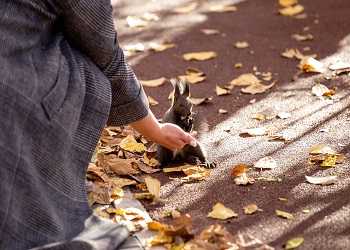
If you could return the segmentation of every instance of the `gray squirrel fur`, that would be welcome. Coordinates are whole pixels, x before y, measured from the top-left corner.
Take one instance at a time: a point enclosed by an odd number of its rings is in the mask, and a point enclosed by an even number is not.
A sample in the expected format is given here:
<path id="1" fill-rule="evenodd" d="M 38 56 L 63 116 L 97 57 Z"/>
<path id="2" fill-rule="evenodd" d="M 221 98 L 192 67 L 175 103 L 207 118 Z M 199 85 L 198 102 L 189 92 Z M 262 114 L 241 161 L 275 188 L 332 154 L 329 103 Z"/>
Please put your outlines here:
<path id="1" fill-rule="evenodd" d="M 171 106 L 164 115 L 162 119 L 162 123 L 170 123 L 178 125 L 182 129 L 186 132 L 191 132 L 193 129 L 195 121 L 193 117 L 192 109 L 193 105 L 191 101 L 189 96 L 190 92 L 189 84 L 186 79 L 178 78 L 174 78 L 170 80 L 174 88 L 174 92 Z M 197 140 L 197 145 L 193 147 L 189 145 L 185 145 L 183 148 L 176 151 L 172 151 L 162 146 L 157 145 L 157 159 L 159 160 L 163 167 L 167 167 L 173 161 L 185 161 L 189 163 L 195 160 L 199 160 L 204 166 L 208 167 L 212 167 L 212 164 L 209 163 L 207 159 L 207 154 L 205 149 L 203 145 Z"/>

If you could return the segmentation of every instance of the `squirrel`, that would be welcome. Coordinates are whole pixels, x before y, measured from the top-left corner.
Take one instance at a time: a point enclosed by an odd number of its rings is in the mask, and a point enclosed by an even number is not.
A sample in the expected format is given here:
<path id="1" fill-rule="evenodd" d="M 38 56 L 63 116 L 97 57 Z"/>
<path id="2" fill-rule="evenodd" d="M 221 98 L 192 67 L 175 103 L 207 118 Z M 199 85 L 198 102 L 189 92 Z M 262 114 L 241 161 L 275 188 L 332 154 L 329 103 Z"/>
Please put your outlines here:
<path id="1" fill-rule="evenodd" d="M 173 84 L 174 90 L 171 107 L 167 111 L 164 115 L 162 119 L 162 123 L 170 123 L 178 125 L 182 129 L 186 132 L 191 132 L 193 129 L 195 120 L 194 120 L 192 111 L 193 105 L 190 98 L 190 89 L 188 81 L 184 78 L 173 78 L 169 81 Z M 195 147 L 186 144 L 183 148 L 176 151 L 172 151 L 162 146 L 157 145 L 157 159 L 159 160 L 163 167 L 167 167 L 171 162 L 175 160 L 193 162 L 199 160 L 205 167 L 209 168 L 216 167 L 207 160 L 207 155 L 206 151 L 204 147 L 198 140 Z"/>

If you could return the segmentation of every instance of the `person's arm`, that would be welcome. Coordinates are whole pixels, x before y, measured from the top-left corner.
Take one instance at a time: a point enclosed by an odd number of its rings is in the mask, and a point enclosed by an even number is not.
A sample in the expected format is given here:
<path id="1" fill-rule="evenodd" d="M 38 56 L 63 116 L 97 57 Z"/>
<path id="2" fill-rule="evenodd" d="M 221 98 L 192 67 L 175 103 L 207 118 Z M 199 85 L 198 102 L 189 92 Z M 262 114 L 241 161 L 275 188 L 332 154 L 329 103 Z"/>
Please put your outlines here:
<path id="1" fill-rule="evenodd" d="M 192 137 L 196 135 L 196 132 L 188 133 L 184 132 L 181 128 L 173 124 L 168 123 L 162 124 L 158 122 L 151 111 L 149 111 L 148 115 L 144 118 L 140 120 L 133 122 L 130 124 L 134 129 L 153 142 L 161 145 L 169 149 L 174 151 L 183 147 L 187 144 L 192 146 L 196 146 L 196 140 Z"/>

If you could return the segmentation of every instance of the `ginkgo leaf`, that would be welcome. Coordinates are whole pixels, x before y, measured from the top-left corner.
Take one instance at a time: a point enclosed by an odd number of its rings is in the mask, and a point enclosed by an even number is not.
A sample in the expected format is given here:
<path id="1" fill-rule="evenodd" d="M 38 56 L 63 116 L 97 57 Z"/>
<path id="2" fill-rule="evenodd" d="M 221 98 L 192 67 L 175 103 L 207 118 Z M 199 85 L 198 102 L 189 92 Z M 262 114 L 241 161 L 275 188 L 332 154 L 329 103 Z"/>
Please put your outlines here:
<path id="1" fill-rule="evenodd" d="M 293 6 L 294 5 L 298 3 L 298 0 L 279 0 L 279 4 L 283 7 Z"/>
<path id="2" fill-rule="evenodd" d="M 260 136 L 268 134 L 269 131 L 270 130 L 265 127 L 259 127 L 257 128 L 245 129 L 244 132 L 251 136 Z"/>
<path id="3" fill-rule="evenodd" d="M 166 78 L 162 77 L 157 79 L 151 80 L 146 80 L 148 81 L 143 80 L 139 80 L 142 85 L 148 87 L 156 87 L 160 86 L 165 82 Z"/>
<path id="4" fill-rule="evenodd" d="M 236 217 L 239 215 L 229 208 L 226 207 L 222 204 L 218 202 L 217 204 L 213 206 L 213 211 L 209 212 L 207 216 L 208 217 L 224 220 L 229 218 Z"/>
<path id="5" fill-rule="evenodd" d="M 129 16 L 126 18 L 127 24 L 128 22 L 129 27 L 143 27 L 148 25 L 147 21 L 143 20 L 142 19 L 135 16 Z"/>
<path id="6" fill-rule="evenodd" d="M 276 215 L 282 217 L 289 219 L 293 219 L 293 215 L 289 213 L 281 211 L 281 210 L 276 209 Z"/>
<path id="7" fill-rule="evenodd" d="M 317 177 L 305 176 L 305 177 L 309 183 L 323 185 L 329 185 L 334 183 L 339 180 L 337 179 L 340 177 L 336 176 L 331 176 L 321 177 Z"/>
<path id="8" fill-rule="evenodd" d="M 148 96 L 148 101 L 151 106 L 155 106 L 159 104 L 158 103 L 155 99 L 150 96 Z"/>
<path id="9" fill-rule="evenodd" d="M 272 169 L 277 167 L 277 163 L 271 156 L 267 156 L 263 158 L 252 164 L 255 168 L 266 169 Z"/>
<path id="10" fill-rule="evenodd" d="M 201 33 L 203 33 L 205 35 L 213 35 L 221 33 L 218 31 L 220 30 L 211 29 L 201 29 Z"/>
<path id="11" fill-rule="evenodd" d="M 244 207 L 243 208 L 243 209 L 246 215 L 247 214 L 252 214 L 259 211 L 263 211 L 261 209 L 260 210 L 256 204 L 250 204 Z"/>
<path id="12" fill-rule="evenodd" d="M 304 11 L 304 7 L 302 5 L 298 4 L 297 5 L 285 7 L 285 8 L 279 10 L 279 13 L 284 16 L 293 16 L 299 14 Z"/>
<path id="13" fill-rule="evenodd" d="M 300 66 L 301 70 L 305 72 L 309 72 L 324 73 L 325 71 L 324 64 L 318 61 L 312 57 L 310 56 L 306 56 L 302 58 L 300 62 Z"/>
<path id="14" fill-rule="evenodd" d="M 197 60 L 202 61 L 211 59 L 217 56 L 217 53 L 213 51 L 203 51 L 205 52 L 201 52 L 187 53 L 183 55 L 183 58 L 188 61 L 193 60 Z"/>
<path id="15" fill-rule="evenodd" d="M 235 47 L 240 49 L 247 48 L 249 47 L 249 43 L 245 41 L 241 42 L 237 42 L 235 43 Z"/>
<path id="16" fill-rule="evenodd" d="M 287 250 L 294 249 L 298 247 L 303 243 L 304 239 L 301 237 L 298 237 L 294 238 L 288 241 L 285 248 Z"/>
<path id="17" fill-rule="evenodd" d="M 226 89 L 222 88 L 218 85 L 216 85 L 216 93 L 218 96 L 230 94 L 230 91 Z"/>
<path id="18" fill-rule="evenodd" d="M 150 48 L 154 50 L 154 51 L 161 52 L 167 50 L 167 49 L 175 47 L 175 44 L 171 43 L 173 44 L 160 44 L 152 42 L 150 43 L 149 44 Z"/>
<path id="19" fill-rule="evenodd" d="M 208 9 L 211 11 L 216 12 L 229 12 L 236 11 L 239 9 L 235 6 L 229 6 L 218 5 L 214 6 L 212 6 Z"/>
<path id="20" fill-rule="evenodd" d="M 197 8 L 198 4 L 197 2 L 194 2 L 189 5 L 184 7 L 175 8 L 173 11 L 174 13 L 181 14 L 187 14 L 191 12 Z"/>
<path id="21" fill-rule="evenodd" d="M 240 75 L 238 78 L 232 80 L 230 83 L 231 85 L 240 86 L 245 86 L 249 85 L 256 84 L 260 83 L 260 81 L 255 75 L 250 73 Z"/>
<path id="22" fill-rule="evenodd" d="M 310 154 L 322 154 L 335 155 L 339 153 L 333 148 L 329 146 L 323 145 L 318 145 L 313 147 L 307 152 Z"/>
<path id="23" fill-rule="evenodd" d="M 242 87 L 241 92 L 245 93 L 254 94 L 264 93 L 267 90 L 274 86 L 274 82 L 269 85 L 265 85 L 260 83 L 253 84 L 248 86 L 249 87 L 243 88 Z"/>

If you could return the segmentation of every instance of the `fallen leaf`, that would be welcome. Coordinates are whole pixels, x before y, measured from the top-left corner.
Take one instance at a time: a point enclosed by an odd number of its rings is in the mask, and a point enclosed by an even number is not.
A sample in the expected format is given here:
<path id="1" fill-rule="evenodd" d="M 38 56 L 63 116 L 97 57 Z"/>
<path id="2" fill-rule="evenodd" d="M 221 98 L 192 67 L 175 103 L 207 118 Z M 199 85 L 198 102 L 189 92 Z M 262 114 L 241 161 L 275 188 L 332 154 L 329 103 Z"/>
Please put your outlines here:
<path id="1" fill-rule="evenodd" d="M 285 8 L 279 10 L 279 13 L 284 16 L 293 16 L 299 14 L 304 11 L 304 7 L 302 5 L 298 4 L 297 5 L 285 7 Z"/>
<path id="2" fill-rule="evenodd" d="M 142 19 L 146 20 L 147 21 L 159 21 L 159 18 L 156 14 L 152 13 L 146 12 L 142 15 Z"/>
<path id="3" fill-rule="evenodd" d="M 189 5 L 184 7 L 175 8 L 173 11 L 174 13 L 181 14 L 187 14 L 191 12 L 197 8 L 198 4 L 197 2 L 194 2 Z"/>
<path id="4" fill-rule="evenodd" d="M 327 185 L 333 184 L 334 183 L 338 180 L 338 176 L 331 176 L 321 177 L 317 177 L 305 176 L 308 182 L 312 184 Z"/>
<path id="5" fill-rule="evenodd" d="M 219 30 L 211 29 L 201 29 L 201 33 L 203 33 L 205 35 L 212 35 L 219 34 Z"/>
<path id="6" fill-rule="evenodd" d="M 336 165 L 337 161 L 337 156 L 335 155 L 333 156 L 328 156 L 321 164 L 322 167 L 331 167 Z"/>
<path id="7" fill-rule="evenodd" d="M 295 237 L 297 238 L 294 238 L 288 241 L 285 248 L 286 250 L 293 249 L 297 248 L 298 247 L 303 243 L 304 239 L 300 237 Z"/>
<path id="8" fill-rule="evenodd" d="M 241 86 L 251 85 L 260 83 L 260 81 L 254 74 L 248 73 L 247 73 L 240 75 L 238 78 L 234 79 L 230 82 L 230 85 Z"/>
<path id="9" fill-rule="evenodd" d="M 156 197 L 159 197 L 160 193 L 160 187 L 161 185 L 159 180 L 150 176 L 147 176 L 145 179 L 145 183 L 150 193 Z"/>
<path id="10" fill-rule="evenodd" d="M 212 100 L 212 98 L 205 97 L 207 98 L 190 98 L 192 102 L 193 105 L 199 105 L 201 104 Z"/>
<path id="11" fill-rule="evenodd" d="M 146 150 L 146 148 L 144 144 L 143 143 L 139 143 L 137 142 L 132 134 L 129 134 L 128 136 L 121 141 L 119 146 L 123 149 L 132 152 L 142 152 Z"/>
<path id="12" fill-rule="evenodd" d="M 241 63 L 235 63 L 234 66 L 236 68 L 242 68 L 243 66 L 243 64 Z"/>
<path id="13" fill-rule="evenodd" d="M 229 6 L 217 5 L 215 6 L 211 6 L 209 9 L 210 11 L 215 12 L 221 12 L 219 13 L 226 12 L 231 12 L 236 11 L 239 9 L 235 6 Z"/>
<path id="14" fill-rule="evenodd" d="M 226 207 L 222 204 L 218 202 L 217 204 L 213 206 L 213 211 L 209 212 L 207 216 L 208 217 L 224 220 L 229 218 L 236 217 L 239 215 L 232 210 Z"/>
<path id="15" fill-rule="evenodd" d="M 265 156 L 267 157 L 262 158 L 256 162 L 254 164 L 253 162 L 253 166 L 256 168 L 265 169 L 272 169 L 277 167 L 277 164 L 275 160 L 270 156 Z"/>
<path id="16" fill-rule="evenodd" d="M 258 127 L 260 128 L 256 128 L 246 129 L 242 132 L 246 133 L 251 136 L 260 136 L 268 134 L 269 131 L 270 130 L 265 127 Z"/>
<path id="17" fill-rule="evenodd" d="M 322 154 L 335 155 L 339 153 L 333 148 L 328 146 L 322 145 L 318 145 L 313 147 L 307 152 L 310 154 Z"/>
<path id="18" fill-rule="evenodd" d="M 234 176 L 238 176 L 245 172 L 249 171 L 251 169 L 243 165 L 237 165 L 233 167 L 230 173 L 230 175 L 236 177 Z"/>
<path id="19" fill-rule="evenodd" d="M 148 96 L 148 101 L 151 106 L 155 106 L 159 104 L 157 103 L 159 102 L 155 101 L 155 99 L 150 96 Z"/>
<path id="20" fill-rule="evenodd" d="M 195 250 L 196 249 L 198 250 L 203 249 L 201 250 L 208 249 L 239 249 L 238 245 L 236 243 L 236 238 L 228 232 L 228 230 L 223 226 L 217 223 L 213 225 L 208 226 L 200 233 L 199 240 L 203 241 L 206 243 L 210 243 L 214 245 L 204 247 L 202 248 L 198 246 L 199 247 L 189 248 L 182 248 L 185 249 L 191 249 Z"/>
<path id="21" fill-rule="evenodd" d="M 218 85 L 216 85 L 216 92 L 217 96 L 225 95 L 230 94 L 230 91 L 226 89 L 222 88 Z"/>
<path id="22" fill-rule="evenodd" d="M 235 47 L 241 49 L 248 48 L 249 47 L 249 43 L 245 41 L 241 42 L 237 42 L 235 43 Z"/>
<path id="23" fill-rule="evenodd" d="M 269 85 L 265 85 L 260 83 L 253 84 L 248 86 L 249 87 L 243 88 L 242 87 L 241 92 L 251 94 L 256 94 L 263 93 L 267 90 L 274 86 L 274 82 Z"/>
<path id="24" fill-rule="evenodd" d="M 219 114 L 227 114 L 228 112 L 228 111 L 223 109 L 219 109 L 218 113 L 219 111 Z"/>
<path id="25" fill-rule="evenodd" d="M 249 177 L 247 173 L 242 173 L 238 175 L 234 180 L 235 184 L 237 185 L 241 185 L 254 184 L 254 178 Z"/>
<path id="26" fill-rule="evenodd" d="M 300 69 L 305 72 L 311 72 L 320 73 L 324 73 L 325 71 L 324 64 L 318 61 L 312 57 L 310 56 L 306 56 L 302 58 L 300 62 Z"/>
<path id="27" fill-rule="evenodd" d="M 118 187 L 118 186 L 114 188 L 110 195 L 110 198 L 114 199 L 118 199 L 124 197 L 124 189 L 123 191 L 122 187 Z"/>
<path id="28" fill-rule="evenodd" d="M 279 113 L 278 114 L 277 116 L 282 119 L 286 119 L 291 117 L 291 114 L 283 111 Z"/>
<path id="29" fill-rule="evenodd" d="M 320 97 L 330 92 L 330 90 L 325 85 L 318 83 L 316 85 L 312 87 L 312 93 L 315 94 L 315 95 Z"/>
<path id="30" fill-rule="evenodd" d="M 150 230 L 157 231 L 161 231 L 165 229 L 167 229 L 170 227 L 166 224 L 163 224 L 153 220 L 154 221 L 148 222 L 148 229 Z"/>
<path id="31" fill-rule="evenodd" d="M 122 175 L 137 174 L 140 172 L 137 165 L 137 160 L 135 159 L 122 159 L 117 156 L 113 154 L 108 154 L 110 155 L 103 155 L 99 157 L 99 165 L 101 165 L 107 171 L 111 171 L 118 175 Z"/>
<path id="32" fill-rule="evenodd" d="M 147 26 L 148 22 L 144 20 L 141 19 L 141 18 L 134 16 L 129 16 L 126 18 L 127 24 L 128 22 L 129 27 L 142 27 Z"/>
<path id="33" fill-rule="evenodd" d="M 183 58 L 187 61 L 193 60 L 197 60 L 202 61 L 211 59 L 217 56 L 217 53 L 213 51 L 205 51 L 203 52 L 187 53 L 183 55 Z"/>
<path id="34" fill-rule="evenodd" d="M 293 215 L 289 213 L 281 211 L 277 209 L 276 208 L 276 212 L 277 216 L 283 217 L 289 219 L 293 219 Z"/>
<path id="35" fill-rule="evenodd" d="M 160 86 L 164 83 L 166 79 L 163 77 L 160 78 L 152 80 L 146 80 L 148 81 L 143 80 L 139 80 L 142 85 L 146 87 L 156 87 Z"/>
<path id="36" fill-rule="evenodd" d="M 175 46 L 175 44 L 171 43 L 173 44 L 160 44 L 152 42 L 150 43 L 149 44 L 150 48 L 157 52 L 161 52 L 171 48 L 174 48 Z"/>
<path id="37" fill-rule="evenodd" d="M 257 177 L 254 179 L 263 181 L 276 182 L 282 182 L 282 179 L 278 177 Z"/>
<path id="38" fill-rule="evenodd" d="M 177 77 L 182 78 L 186 78 L 186 79 L 189 83 L 193 84 L 204 81 L 206 78 L 205 74 L 204 76 L 203 76 L 191 74 L 192 75 L 181 75 Z"/>
<path id="39" fill-rule="evenodd" d="M 210 172 L 203 168 L 199 166 L 192 166 L 185 168 L 182 171 L 188 176 L 181 178 L 181 180 L 186 181 L 199 181 L 203 180 L 209 176 L 210 176 Z"/>
<path id="40" fill-rule="evenodd" d="M 294 5 L 298 3 L 298 0 L 279 0 L 279 4 L 283 7 L 293 6 Z"/>
<path id="41" fill-rule="evenodd" d="M 146 247 L 151 247 L 159 245 L 162 245 L 168 243 L 172 243 L 174 238 L 168 235 L 163 231 L 160 231 L 158 234 L 146 240 Z"/>
<path id="42" fill-rule="evenodd" d="M 313 35 L 309 34 L 304 35 L 294 34 L 293 33 L 292 38 L 298 41 L 303 41 L 312 40 L 314 39 Z"/>
<path id="43" fill-rule="evenodd" d="M 254 115 L 250 118 L 258 120 L 263 120 L 264 118 L 265 117 L 261 114 L 257 114 L 255 115 Z"/>
<path id="44" fill-rule="evenodd" d="M 246 215 L 247 214 L 252 214 L 258 211 L 262 211 L 261 208 L 260 210 L 256 204 L 250 204 L 248 205 L 243 207 L 243 209 Z"/>

